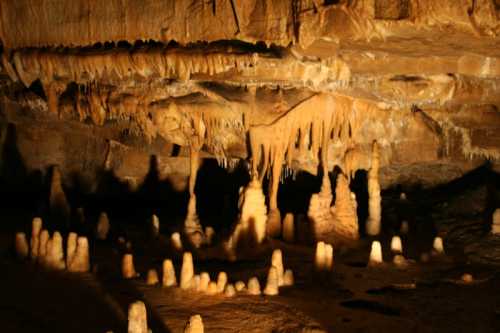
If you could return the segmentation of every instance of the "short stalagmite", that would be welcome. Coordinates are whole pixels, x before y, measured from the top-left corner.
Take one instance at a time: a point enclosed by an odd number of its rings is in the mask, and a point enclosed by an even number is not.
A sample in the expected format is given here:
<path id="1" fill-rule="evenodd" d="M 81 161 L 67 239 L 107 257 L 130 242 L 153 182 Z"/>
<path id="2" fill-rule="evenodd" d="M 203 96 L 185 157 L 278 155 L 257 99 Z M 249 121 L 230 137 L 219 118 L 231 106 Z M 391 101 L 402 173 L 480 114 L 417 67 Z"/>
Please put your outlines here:
<path id="1" fill-rule="evenodd" d="M 433 253 L 439 255 L 444 253 L 443 239 L 440 237 L 438 236 L 434 238 L 433 245 Z"/>
<path id="2" fill-rule="evenodd" d="M 42 228 L 42 219 L 38 217 L 35 217 L 32 221 L 32 228 L 30 245 L 31 249 L 31 256 L 32 260 L 37 258 L 39 254 L 40 244 L 40 235 Z"/>
<path id="3" fill-rule="evenodd" d="M 372 147 L 372 152 L 371 167 L 368 173 L 368 185 L 369 201 L 368 205 L 369 211 L 369 215 L 368 219 L 366 223 L 366 233 L 369 235 L 374 236 L 379 234 L 381 229 L 381 200 L 379 178 L 379 168 L 380 160 L 379 148 L 378 144 L 375 140 Z"/>
<path id="4" fill-rule="evenodd" d="M 318 271 L 322 271 L 326 269 L 325 244 L 325 243 L 321 241 L 319 242 L 318 242 L 316 246 L 315 257 L 315 269 Z"/>
<path id="5" fill-rule="evenodd" d="M 162 278 L 162 286 L 167 287 L 177 286 L 177 281 L 175 272 L 172 260 L 168 259 L 163 260 L 162 269 L 163 273 Z"/>
<path id="6" fill-rule="evenodd" d="M 190 288 L 191 288 L 191 281 L 194 275 L 194 271 L 193 260 L 192 254 L 189 252 L 185 252 L 183 256 L 183 260 L 181 269 L 180 282 L 180 288 L 186 290 Z"/>
<path id="7" fill-rule="evenodd" d="M 154 214 L 153 214 L 151 218 L 151 231 L 153 236 L 155 237 L 159 235 L 160 231 L 160 222 L 158 217 Z"/>
<path id="8" fill-rule="evenodd" d="M 199 291 L 202 292 L 206 292 L 208 288 L 208 286 L 210 282 L 210 277 L 208 273 L 206 272 L 202 272 L 200 275 Z"/>
<path id="9" fill-rule="evenodd" d="M 394 265 L 398 267 L 399 268 L 406 268 L 408 265 L 408 263 L 406 259 L 400 254 L 398 254 L 394 256 L 393 261 Z"/>
<path id="10" fill-rule="evenodd" d="M 244 282 L 240 280 L 235 283 L 235 288 L 237 292 L 239 292 L 243 291 L 246 287 L 245 283 Z"/>
<path id="11" fill-rule="evenodd" d="M 128 333 L 148 333 L 147 316 L 146 308 L 145 304 L 141 301 L 137 301 L 129 305 L 128 314 Z"/>
<path id="12" fill-rule="evenodd" d="M 57 231 L 55 231 L 52 237 L 49 241 L 47 248 L 47 252 L 46 263 L 47 267 L 52 269 L 59 270 L 65 270 L 66 266 L 64 258 L 63 241 L 61 234 Z"/>
<path id="13" fill-rule="evenodd" d="M 247 286 L 247 290 L 248 294 L 253 295 L 259 295 L 261 294 L 261 290 L 259 280 L 255 277 L 251 277 L 248 282 Z"/>
<path id="14" fill-rule="evenodd" d="M 184 333 L 203 333 L 204 331 L 204 327 L 201 316 L 199 315 L 195 315 L 191 316 L 185 328 L 184 329 Z"/>
<path id="15" fill-rule="evenodd" d="M 283 221 L 283 229 L 282 236 L 284 241 L 289 243 L 293 243 L 295 239 L 294 215 L 291 213 L 287 213 L 284 218 Z"/>
<path id="16" fill-rule="evenodd" d="M 183 247 L 180 233 L 179 232 L 175 232 L 171 234 L 171 238 L 170 242 L 173 250 L 180 252 L 184 251 L 183 250 Z"/>
<path id="17" fill-rule="evenodd" d="M 398 236 L 393 236 L 391 240 L 391 251 L 394 253 L 402 253 L 403 251 L 402 242 L 400 237 Z"/>
<path id="18" fill-rule="evenodd" d="M 66 258 L 66 265 L 69 269 L 70 264 L 72 261 L 76 252 L 77 242 L 78 235 L 74 232 L 70 232 L 68 235 L 67 239 Z"/>
<path id="19" fill-rule="evenodd" d="M 264 290 L 264 294 L 267 295 L 271 296 L 278 295 L 279 293 L 279 288 L 278 273 L 277 268 L 273 266 L 269 269 L 266 286 Z"/>
<path id="20" fill-rule="evenodd" d="M 191 281 L 191 289 L 195 291 L 200 291 L 200 275 L 194 275 Z"/>
<path id="21" fill-rule="evenodd" d="M 50 238 L 50 236 L 49 231 L 45 229 L 41 231 L 39 239 L 40 239 L 38 257 L 38 262 L 39 262 L 43 264 L 45 262 L 47 253 L 47 244 Z"/>
<path id="22" fill-rule="evenodd" d="M 287 269 L 284 274 L 283 286 L 293 286 L 294 284 L 294 277 L 293 272 L 291 269 Z"/>
<path id="23" fill-rule="evenodd" d="M 278 277 L 278 285 L 281 286 L 283 285 L 283 281 L 284 269 L 282 251 L 279 249 L 275 249 L 272 254 L 271 262 L 271 266 L 275 267 L 277 271 Z"/>
<path id="24" fill-rule="evenodd" d="M 81 236 L 77 238 L 77 244 L 75 252 L 71 262 L 68 266 L 68 271 L 73 272 L 88 272 L 90 269 L 89 252 L 89 248 L 88 239 Z"/>
<path id="25" fill-rule="evenodd" d="M 122 273 L 122 277 L 125 279 L 131 279 L 137 277 L 137 274 L 134 265 L 133 259 L 133 255 L 129 253 L 126 253 L 122 258 L 122 265 L 121 269 Z"/>
<path id="26" fill-rule="evenodd" d="M 18 258 L 23 259 L 27 258 L 29 254 L 29 246 L 26 238 L 26 234 L 23 232 L 17 232 L 15 236 L 15 246 L 16 254 Z"/>
<path id="27" fill-rule="evenodd" d="M 217 283 L 214 281 L 210 281 L 208 284 L 206 292 L 209 295 L 216 295 L 217 293 Z"/>
<path id="28" fill-rule="evenodd" d="M 107 215 L 105 212 L 101 212 L 100 216 L 99 217 L 97 225 L 96 232 L 97 239 L 101 240 L 105 240 L 107 239 L 110 228 L 110 223 Z"/>
<path id="29" fill-rule="evenodd" d="M 236 292 L 235 287 L 234 288 L 233 284 L 227 284 L 224 290 L 224 296 L 228 297 L 232 297 L 235 296 Z"/>
<path id="30" fill-rule="evenodd" d="M 227 274 L 224 272 L 219 272 L 217 279 L 217 293 L 221 293 L 223 292 L 228 280 Z"/>
<path id="31" fill-rule="evenodd" d="M 494 212 L 492 216 L 492 222 L 491 233 L 494 235 L 500 235 L 500 208 L 497 208 Z"/>
<path id="32" fill-rule="evenodd" d="M 146 282 L 147 285 L 155 285 L 159 283 L 159 279 L 157 271 L 154 269 L 149 269 L 147 273 Z"/>
<path id="33" fill-rule="evenodd" d="M 324 256 L 325 258 L 325 270 L 327 271 L 331 271 L 333 268 L 333 246 L 330 244 L 325 244 L 324 250 L 325 252 Z"/>
<path id="34" fill-rule="evenodd" d="M 368 265 L 371 266 L 376 266 L 383 263 L 382 250 L 381 243 L 378 241 L 373 241 L 371 246 L 371 250 L 369 258 L 369 262 Z"/>

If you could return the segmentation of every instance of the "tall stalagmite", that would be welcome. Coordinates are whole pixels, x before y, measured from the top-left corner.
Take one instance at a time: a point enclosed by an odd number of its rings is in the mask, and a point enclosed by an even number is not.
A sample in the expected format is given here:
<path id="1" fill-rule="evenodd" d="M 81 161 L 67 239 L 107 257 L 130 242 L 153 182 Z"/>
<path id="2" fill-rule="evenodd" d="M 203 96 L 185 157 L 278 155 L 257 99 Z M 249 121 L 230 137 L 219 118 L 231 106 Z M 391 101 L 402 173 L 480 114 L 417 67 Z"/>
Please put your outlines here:
<path id="1" fill-rule="evenodd" d="M 380 159 L 378 143 L 374 140 L 372 148 L 372 152 L 371 167 L 368 173 L 368 177 L 369 209 L 369 214 L 368 219 L 366 225 L 366 234 L 373 236 L 380 234 L 381 224 L 381 200 L 379 178 L 379 167 Z"/>

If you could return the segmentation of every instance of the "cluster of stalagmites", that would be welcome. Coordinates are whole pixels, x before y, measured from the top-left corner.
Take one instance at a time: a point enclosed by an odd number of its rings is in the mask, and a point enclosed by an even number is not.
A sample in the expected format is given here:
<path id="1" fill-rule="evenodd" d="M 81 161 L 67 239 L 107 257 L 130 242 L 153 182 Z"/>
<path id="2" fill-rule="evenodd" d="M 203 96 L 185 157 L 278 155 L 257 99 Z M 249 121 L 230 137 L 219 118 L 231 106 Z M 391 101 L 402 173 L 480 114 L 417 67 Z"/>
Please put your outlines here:
<path id="1" fill-rule="evenodd" d="M 90 270 L 89 251 L 89 245 L 86 237 L 79 237 L 76 233 L 70 232 L 67 239 L 66 258 L 64 258 L 63 239 L 59 232 L 55 231 L 51 237 L 48 230 L 43 229 L 43 224 L 41 219 L 37 217 L 32 220 L 32 229 L 30 242 L 27 241 L 26 234 L 22 232 L 18 232 L 15 237 L 15 247 L 17 255 L 23 259 L 28 257 L 47 268 L 57 270 L 62 270 L 66 269 L 71 272 L 86 272 Z"/>
<path id="2" fill-rule="evenodd" d="M 238 281 L 234 284 L 230 283 L 226 272 L 219 272 L 215 281 L 212 281 L 208 272 L 203 272 L 199 274 L 195 274 L 192 254 L 189 252 L 184 252 L 180 275 L 179 283 L 177 280 L 174 266 L 172 260 L 166 258 L 163 262 L 161 284 L 164 287 L 173 287 L 177 286 L 182 290 L 206 293 L 208 295 L 223 295 L 227 297 L 233 297 L 239 292 L 245 292 L 251 295 L 259 295 L 263 292 L 266 295 L 272 296 L 279 294 L 279 287 L 293 286 L 294 282 L 293 272 L 289 269 L 285 270 L 283 264 L 282 251 L 278 249 L 273 252 L 271 260 L 271 266 L 268 272 L 265 288 L 262 292 L 259 281 L 256 277 L 251 277 L 246 285 L 244 281 Z M 133 254 L 125 254 L 122 258 L 122 277 L 126 279 L 134 278 L 138 276 L 134 266 L 133 258 Z M 155 285 L 161 282 L 155 269 L 149 269 L 146 278 L 147 285 Z"/>
<path id="3" fill-rule="evenodd" d="M 148 328 L 147 317 L 147 311 L 145 303 L 141 301 L 135 301 L 129 305 L 128 312 L 128 333 L 148 333 L 152 330 Z M 190 317 L 184 329 L 184 333 L 204 333 L 204 327 L 203 322 L 201 316 L 197 314 Z"/>

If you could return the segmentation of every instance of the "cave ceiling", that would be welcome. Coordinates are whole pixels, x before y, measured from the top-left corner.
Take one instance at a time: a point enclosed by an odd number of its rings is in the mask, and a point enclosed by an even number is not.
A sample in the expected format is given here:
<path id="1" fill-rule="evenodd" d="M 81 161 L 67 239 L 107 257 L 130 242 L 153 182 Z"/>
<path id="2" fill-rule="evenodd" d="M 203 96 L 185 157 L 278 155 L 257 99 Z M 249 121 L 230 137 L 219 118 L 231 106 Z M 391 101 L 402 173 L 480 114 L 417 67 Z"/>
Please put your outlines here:
<path id="1" fill-rule="evenodd" d="M 383 187 L 399 182 L 418 179 L 433 184 L 455 177 L 489 160 L 497 168 L 500 157 L 500 37 L 500 3 L 496 0 L 341 0 L 337 1 L 301 0 L 200 0 L 125 0 L 91 1 L 18 0 L 0 2 L 0 37 L 2 45 L 2 81 L 3 103 L 18 112 L 6 112 L 10 122 L 36 121 L 41 123 L 84 124 L 98 134 L 102 127 L 122 134 L 106 136 L 122 146 L 132 145 L 123 133 L 140 138 L 140 147 L 151 145 L 158 139 L 183 147 L 198 147 L 207 157 L 215 157 L 223 166 L 233 159 L 251 160 L 262 175 L 268 172 L 274 163 L 284 164 L 292 170 L 304 170 L 316 174 L 321 162 L 348 172 L 370 168 L 371 145 L 376 140 L 380 147 Z M 321 156 L 320 150 L 327 150 L 327 158 Z"/>

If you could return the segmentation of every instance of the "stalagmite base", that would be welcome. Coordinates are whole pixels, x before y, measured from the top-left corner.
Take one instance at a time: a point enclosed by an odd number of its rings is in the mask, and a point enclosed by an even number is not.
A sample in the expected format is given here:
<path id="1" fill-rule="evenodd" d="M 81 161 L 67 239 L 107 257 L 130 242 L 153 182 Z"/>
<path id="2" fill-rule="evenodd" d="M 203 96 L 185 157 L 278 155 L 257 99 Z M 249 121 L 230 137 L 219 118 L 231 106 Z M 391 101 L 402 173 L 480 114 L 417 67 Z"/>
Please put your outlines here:
<path id="1" fill-rule="evenodd" d="M 147 314 L 145 305 L 142 301 L 138 301 L 130 304 L 128 312 L 128 333 L 148 333 Z"/>
<path id="2" fill-rule="evenodd" d="M 133 255 L 129 253 L 130 254 L 125 254 L 122 259 L 122 277 L 125 279 L 131 279 L 137 277 L 137 274 L 134 265 L 133 259 Z"/>
<path id="3" fill-rule="evenodd" d="M 228 280 L 227 274 L 225 272 L 221 272 L 218 274 L 217 281 L 217 293 L 221 293 L 223 292 Z"/>
<path id="4" fill-rule="evenodd" d="M 150 269 L 147 273 L 146 284 L 149 285 L 155 285 L 159 283 L 159 280 L 157 271 L 154 269 Z"/>
<path id="5" fill-rule="evenodd" d="M 277 268 L 273 266 L 269 269 L 266 286 L 264 290 L 264 294 L 267 295 L 271 296 L 278 295 L 279 293 L 279 288 L 278 273 Z"/>
<path id="6" fill-rule="evenodd" d="M 247 286 L 248 289 L 247 290 L 248 294 L 253 295 L 260 295 L 261 293 L 260 283 L 256 277 L 253 277 L 249 279 Z"/>
<path id="7" fill-rule="evenodd" d="M 181 289 L 186 290 L 190 288 L 191 286 L 191 281 L 194 275 L 194 271 L 192 254 L 189 252 L 185 252 L 183 256 L 183 261 L 181 269 L 180 283 L 180 287 Z"/>
<path id="8" fill-rule="evenodd" d="M 171 287 L 177 285 L 177 281 L 175 272 L 173 264 L 171 260 L 167 259 L 163 261 L 162 268 L 163 272 L 162 279 L 162 285 L 165 287 Z"/>
<path id="9" fill-rule="evenodd" d="M 199 315 L 194 315 L 192 316 L 191 316 L 184 330 L 184 333 L 202 333 L 204 332 L 204 328 L 201 316 Z"/>

